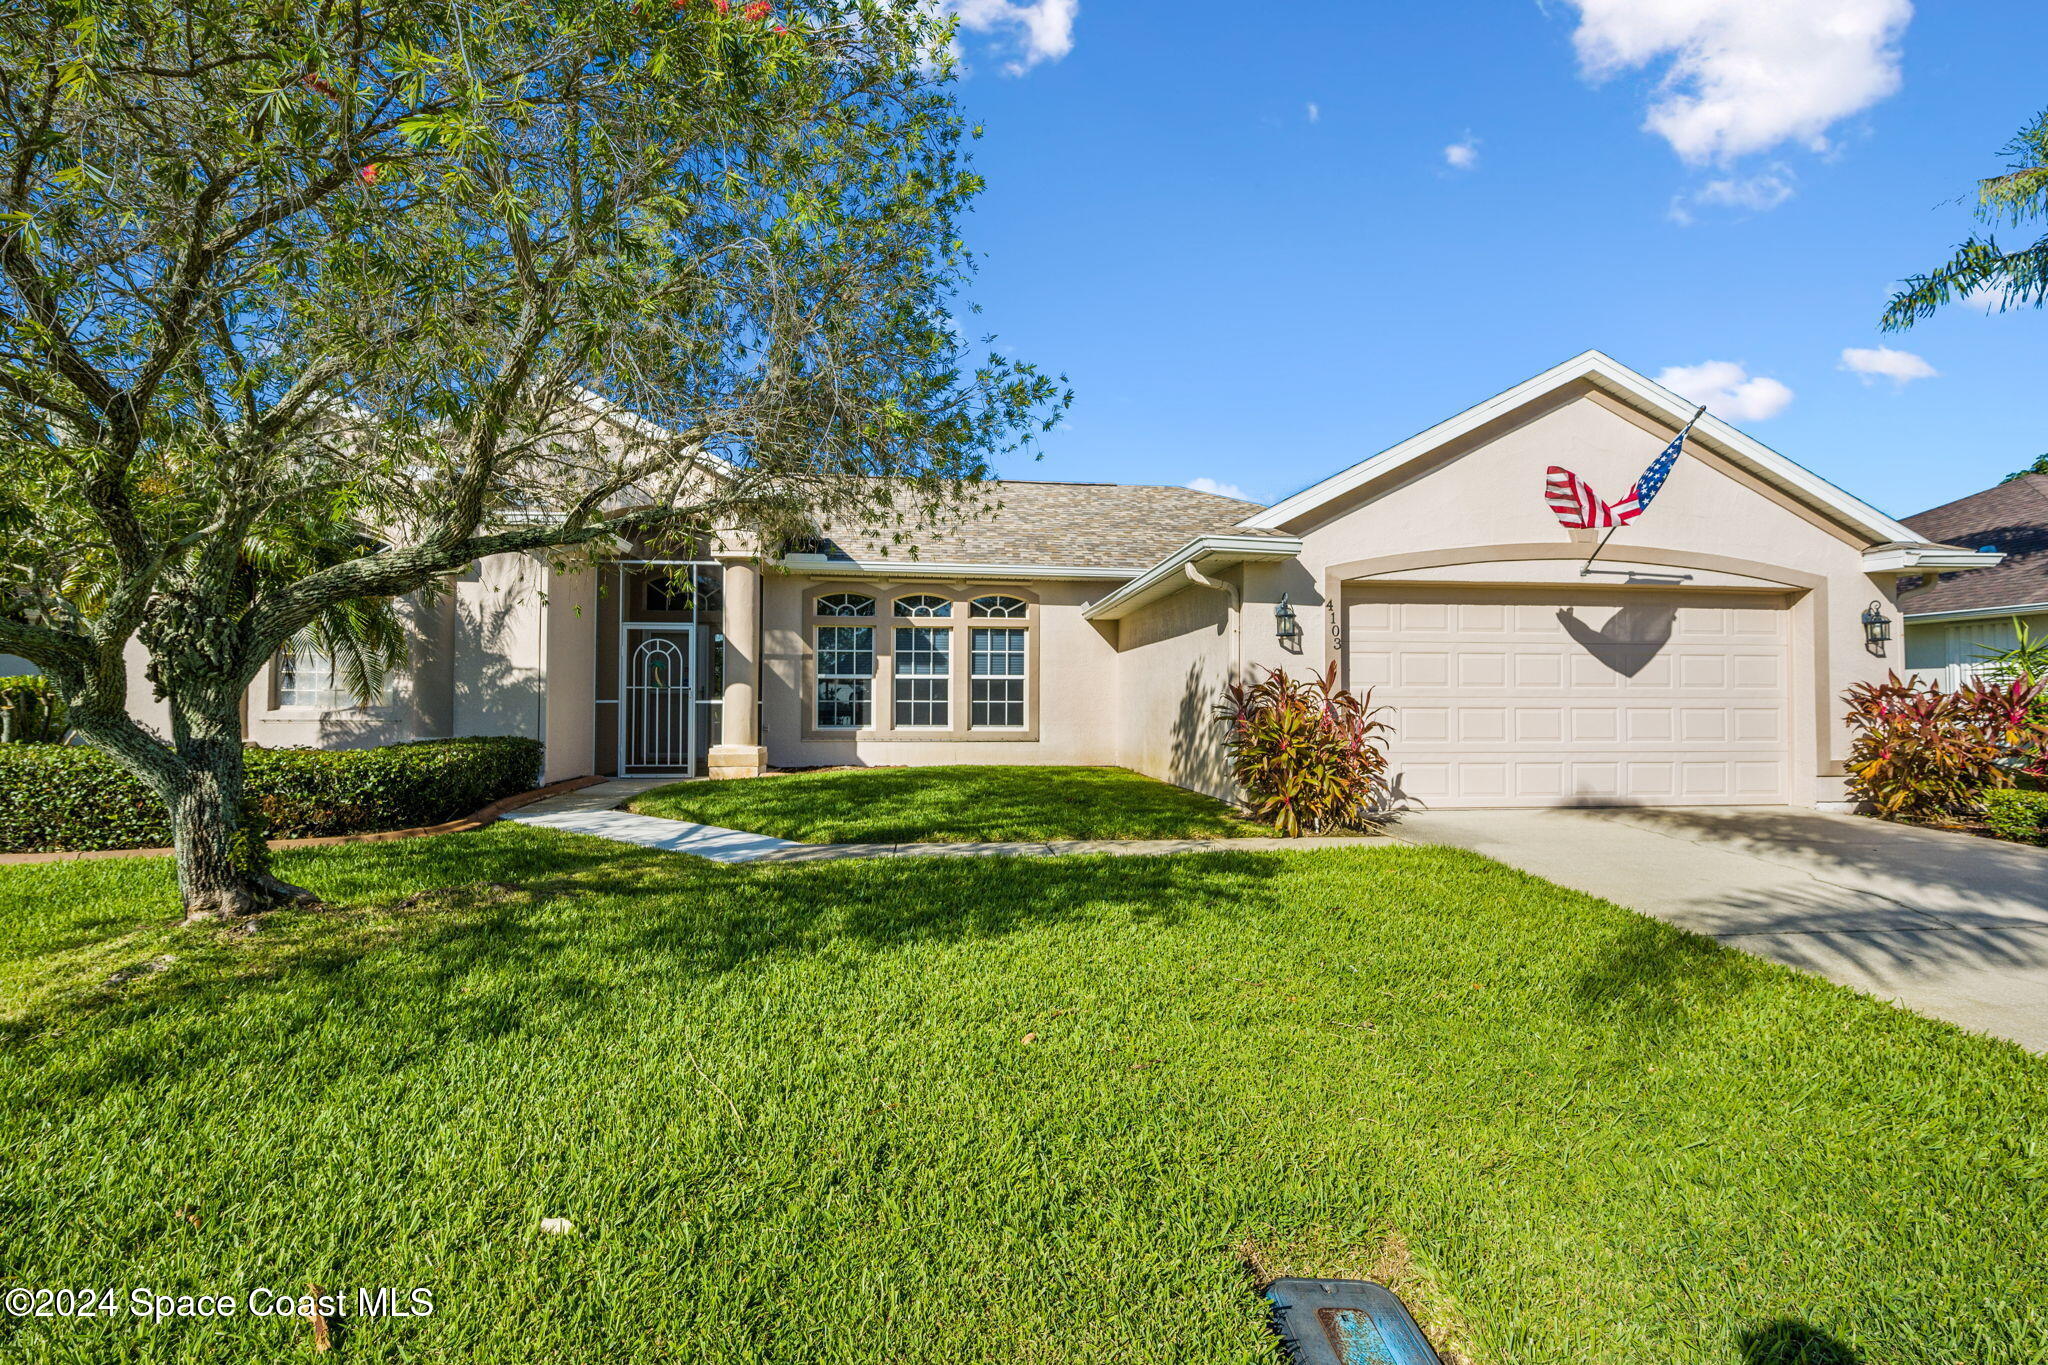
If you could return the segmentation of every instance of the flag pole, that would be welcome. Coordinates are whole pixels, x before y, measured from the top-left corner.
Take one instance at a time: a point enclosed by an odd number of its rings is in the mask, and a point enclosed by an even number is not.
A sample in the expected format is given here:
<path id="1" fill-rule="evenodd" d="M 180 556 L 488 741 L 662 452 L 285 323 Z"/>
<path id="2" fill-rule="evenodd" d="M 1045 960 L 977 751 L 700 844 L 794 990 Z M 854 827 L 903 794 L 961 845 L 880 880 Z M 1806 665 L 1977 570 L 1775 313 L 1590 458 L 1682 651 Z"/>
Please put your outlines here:
<path id="1" fill-rule="evenodd" d="M 1600 541 L 1593 552 L 1583 564 L 1581 570 L 1581 577 L 1591 576 L 1591 567 L 1620 528 L 1622 523 L 1617 522 Z M 1678 440 L 1681 444 L 1693 426 L 1706 410 L 1706 405 L 1701 404 L 1679 433 Z"/>

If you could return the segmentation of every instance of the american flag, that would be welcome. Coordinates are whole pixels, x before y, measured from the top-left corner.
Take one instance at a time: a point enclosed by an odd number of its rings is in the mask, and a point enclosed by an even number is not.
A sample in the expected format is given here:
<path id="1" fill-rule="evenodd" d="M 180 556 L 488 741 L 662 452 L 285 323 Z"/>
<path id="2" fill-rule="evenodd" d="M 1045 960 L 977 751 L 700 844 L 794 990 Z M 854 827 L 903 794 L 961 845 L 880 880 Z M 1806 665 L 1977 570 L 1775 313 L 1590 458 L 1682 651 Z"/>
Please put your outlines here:
<path id="1" fill-rule="evenodd" d="M 1605 529 L 1627 524 L 1638 518 L 1662 489 L 1678 459 L 1694 421 L 1689 421 L 1642 475 L 1624 498 L 1611 505 L 1601 501 L 1588 484 L 1570 471 L 1554 465 L 1547 469 L 1544 498 L 1566 529 Z"/>

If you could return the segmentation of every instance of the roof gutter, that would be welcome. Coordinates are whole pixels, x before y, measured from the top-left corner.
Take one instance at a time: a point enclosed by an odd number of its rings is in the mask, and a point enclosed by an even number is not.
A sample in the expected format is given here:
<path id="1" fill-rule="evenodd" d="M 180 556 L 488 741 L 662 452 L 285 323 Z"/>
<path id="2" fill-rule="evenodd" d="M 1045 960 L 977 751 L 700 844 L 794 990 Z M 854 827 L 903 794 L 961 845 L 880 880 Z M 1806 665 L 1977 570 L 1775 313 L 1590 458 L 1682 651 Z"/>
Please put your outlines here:
<path id="1" fill-rule="evenodd" d="M 785 555 L 775 562 L 775 567 L 791 572 L 816 576 L 829 575 L 899 577 L 969 577 L 1120 580 L 1131 579 L 1141 571 L 1132 568 L 1016 563 L 937 562 L 917 560 L 858 560 L 824 555 L 796 553 Z"/>
<path id="2" fill-rule="evenodd" d="M 1932 623 L 1952 621 L 1983 620 L 1999 619 L 2048 613 L 2048 601 L 1987 608 L 1974 608 L 1929 612 L 1902 611 L 1904 618 L 1908 623 Z"/>
<path id="3" fill-rule="evenodd" d="M 1950 545 L 1920 544 L 1890 544 L 1879 546 L 1865 552 L 1862 559 L 1864 570 L 1871 574 L 1913 571 L 1936 571 L 1947 572 L 1990 568 L 2002 563 L 2006 556 L 1998 551 L 1973 551 Z"/>
<path id="4" fill-rule="evenodd" d="M 1303 549 L 1303 541 L 1292 535 L 1219 533 L 1196 537 L 1178 550 L 1083 610 L 1088 620 L 1118 620 L 1153 601 L 1192 585 L 1217 586 L 1209 581 L 1209 575 L 1240 563 L 1280 561 L 1296 557 Z"/>

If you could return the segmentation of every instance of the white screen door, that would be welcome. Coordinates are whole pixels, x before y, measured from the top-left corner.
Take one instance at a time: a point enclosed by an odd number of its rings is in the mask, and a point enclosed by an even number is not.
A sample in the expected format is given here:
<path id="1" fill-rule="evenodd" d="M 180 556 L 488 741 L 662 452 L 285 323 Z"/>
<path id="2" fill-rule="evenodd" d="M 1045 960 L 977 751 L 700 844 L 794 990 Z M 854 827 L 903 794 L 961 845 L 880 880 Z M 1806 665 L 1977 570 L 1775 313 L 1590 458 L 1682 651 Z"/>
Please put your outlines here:
<path id="1" fill-rule="evenodd" d="M 696 720 L 693 627 L 668 625 L 628 625 L 623 636 L 623 773 L 694 773 L 695 729 Z"/>

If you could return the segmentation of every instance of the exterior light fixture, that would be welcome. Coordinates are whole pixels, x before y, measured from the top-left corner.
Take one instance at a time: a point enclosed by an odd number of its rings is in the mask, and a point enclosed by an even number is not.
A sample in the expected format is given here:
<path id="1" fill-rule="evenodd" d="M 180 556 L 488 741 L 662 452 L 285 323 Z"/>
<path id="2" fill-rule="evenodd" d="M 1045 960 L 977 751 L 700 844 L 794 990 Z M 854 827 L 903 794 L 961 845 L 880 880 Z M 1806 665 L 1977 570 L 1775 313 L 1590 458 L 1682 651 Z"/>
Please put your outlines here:
<path id="1" fill-rule="evenodd" d="M 1293 644 L 1299 642 L 1302 637 L 1302 627 L 1288 595 L 1284 591 L 1275 607 L 1275 626 L 1277 639 L 1285 644 Z"/>
<path id="2" fill-rule="evenodd" d="M 1870 653 L 1881 657 L 1886 652 L 1885 647 L 1891 638 L 1891 622 L 1884 612 L 1882 602 L 1874 600 L 1863 614 L 1861 619 L 1865 631 L 1866 645 Z"/>

